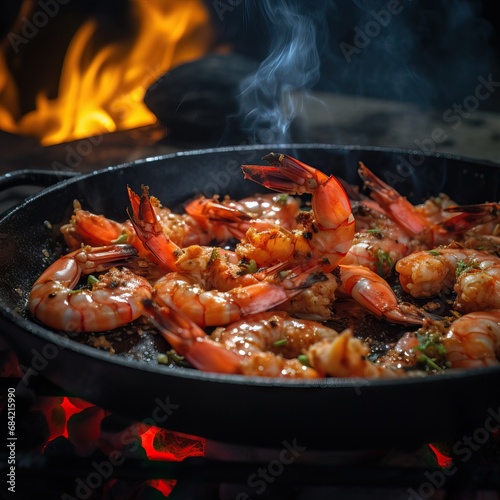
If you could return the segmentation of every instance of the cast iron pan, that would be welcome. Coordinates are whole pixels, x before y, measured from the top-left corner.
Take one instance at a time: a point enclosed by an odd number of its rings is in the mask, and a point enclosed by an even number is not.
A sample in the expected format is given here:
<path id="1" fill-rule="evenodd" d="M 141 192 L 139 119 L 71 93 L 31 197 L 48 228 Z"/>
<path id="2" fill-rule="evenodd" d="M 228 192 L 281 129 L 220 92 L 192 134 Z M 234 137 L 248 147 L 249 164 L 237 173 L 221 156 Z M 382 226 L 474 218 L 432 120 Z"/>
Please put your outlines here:
<path id="1" fill-rule="evenodd" d="M 500 408 L 500 368 L 448 372 L 441 376 L 386 381 L 380 380 L 328 379 L 317 381 L 297 381 L 249 378 L 205 373 L 188 368 L 172 368 L 147 361 L 147 355 L 139 361 L 131 356 L 114 355 L 60 335 L 31 320 L 26 313 L 26 298 L 32 283 L 49 262 L 44 252 L 54 255 L 64 250 L 56 226 L 69 220 L 73 199 L 79 199 L 87 210 L 124 220 L 127 203 L 126 184 L 139 192 L 141 184 L 149 185 L 152 193 L 169 206 L 178 206 L 197 193 L 229 195 L 237 198 L 262 191 L 255 183 L 244 181 L 239 165 L 261 163 L 261 157 L 271 151 L 287 153 L 352 183 L 359 183 L 356 171 L 360 160 L 415 203 L 440 192 L 446 192 L 460 204 L 499 200 L 500 166 L 443 155 L 423 155 L 417 152 L 376 148 L 344 147 L 312 144 L 305 145 L 232 147 L 183 153 L 137 161 L 82 175 L 63 180 L 37 193 L 9 211 L 0 220 L 0 323 L 2 331 L 19 352 L 23 362 L 69 393 L 112 411 L 170 429 L 229 443 L 281 448 L 284 441 L 312 449 L 360 449 L 418 445 L 430 441 L 456 441 L 490 423 Z M 0 181 L 0 186 L 12 185 L 15 174 Z M 53 183 L 60 179 L 55 173 Z"/>

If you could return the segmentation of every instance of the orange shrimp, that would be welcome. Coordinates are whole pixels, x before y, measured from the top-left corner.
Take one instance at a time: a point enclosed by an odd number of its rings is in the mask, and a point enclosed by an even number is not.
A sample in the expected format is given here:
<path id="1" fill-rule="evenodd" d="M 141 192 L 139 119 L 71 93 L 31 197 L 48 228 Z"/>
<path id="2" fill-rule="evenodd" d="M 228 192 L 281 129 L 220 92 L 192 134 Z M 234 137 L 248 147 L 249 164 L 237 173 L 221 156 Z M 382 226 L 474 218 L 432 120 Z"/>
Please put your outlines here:
<path id="1" fill-rule="evenodd" d="M 150 254 L 155 263 L 159 264 L 168 270 L 173 271 L 177 269 L 176 263 L 179 256 L 183 250 L 163 231 L 163 227 L 159 221 L 149 194 L 149 188 L 146 186 L 142 186 L 142 194 L 140 197 L 128 186 L 129 197 L 132 211 L 129 216 L 135 231 L 139 239 Z"/>
<path id="2" fill-rule="evenodd" d="M 61 232 L 70 249 L 76 249 L 82 245 L 101 246 L 115 244 L 129 244 L 134 246 L 141 256 L 145 257 L 149 255 L 138 237 L 130 220 L 119 222 L 83 209 L 79 201 L 73 201 L 74 211 L 69 222 L 61 227 Z M 173 213 L 169 208 L 162 206 L 158 199 L 151 197 L 150 202 L 155 208 L 155 212 L 159 225 L 172 241 L 181 247 L 196 244 L 208 244 L 215 236 L 211 233 L 204 230 L 193 217 L 186 213 L 182 214 Z M 133 206 L 138 207 L 141 199 L 129 189 L 129 198 Z"/>
<path id="3" fill-rule="evenodd" d="M 132 245 L 140 251 L 143 250 L 142 244 L 138 239 L 132 226 L 129 221 L 122 223 L 116 221 L 108 218 L 103 215 L 98 215 L 82 209 L 81 203 L 77 200 L 74 200 L 73 204 L 74 212 L 69 222 L 62 226 L 60 230 L 70 250 L 79 248 L 83 245 L 98 246 L 102 246 L 116 244 L 127 244 Z"/>
<path id="4" fill-rule="evenodd" d="M 291 194 L 299 194 L 308 193 L 312 194 L 312 213 L 302 211 L 298 221 L 302 228 L 291 231 L 280 228 L 258 231 L 251 227 L 247 232 L 244 241 L 236 247 L 238 255 L 255 260 L 259 266 L 267 267 L 278 262 L 302 262 L 320 267 L 325 272 L 330 272 L 342 261 L 351 246 L 354 233 L 355 223 L 349 200 L 342 185 L 334 176 L 330 176 L 287 155 L 271 153 L 263 158 L 273 166 L 245 165 L 241 166 L 245 177 L 273 190 Z"/>
<path id="5" fill-rule="evenodd" d="M 383 277 L 388 277 L 392 274 L 395 264 L 409 253 L 410 243 L 398 238 L 396 239 L 390 231 L 384 231 L 378 228 L 372 228 L 374 229 L 358 232 L 354 236 L 353 243 L 342 263 L 348 265 L 355 265 L 365 267 Z"/>
<path id="6" fill-rule="evenodd" d="M 356 222 L 356 231 L 352 245 L 343 261 L 343 264 L 364 266 L 384 277 L 390 276 L 397 261 L 413 251 L 427 248 L 408 233 L 405 229 L 395 222 L 379 204 L 372 200 L 364 200 L 353 203 L 353 212 Z"/>
<path id="7" fill-rule="evenodd" d="M 396 378 L 403 377 L 407 374 L 402 368 L 380 363 L 375 363 L 369 360 L 370 349 L 363 341 L 353 335 L 352 330 L 348 329 L 332 339 L 325 339 L 311 345 L 307 351 L 307 355 L 310 365 L 316 369 L 322 376 L 330 376 L 344 378 Z"/>
<path id="8" fill-rule="evenodd" d="M 400 260 L 396 265 L 396 271 L 400 273 L 399 278 L 403 289 L 414 297 L 429 297 L 439 294 L 442 290 L 448 292 L 453 290 L 458 294 L 454 307 L 462 312 L 467 312 L 500 308 L 500 258 L 484 251 L 454 247 L 438 248 L 428 251 L 416 252 Z"/>
<path id="9" fill-rule="evenodd" d="M 331 338 L 338 335 L 337 331 L 312 321 L 295 319 L 281 311 L 269 312 L 253 315 L 222 328 L 216 328 L 210 337 L 197 325 L 175 307 L 159 307 L 151 301 L 146 301 L 145 308 L 152 322 L 176 351 L 187 359 L 194 367 L 204 371 L 266 377 L 305 378 L 316 378 L 320 376 L 317 370 L 306 365 L 298 359 L 310 345 L 324 338 Z"/>
<path id="10" fill-rule="evenodd" d="M 415 306 L 410 304 L 400 304 L 391 287 L 382 277 L 366 268 L 358 266 L 341 265 L 339 266 L 340 280 L 341 283 L 337 290 L 339 295 L 343 294 L 352 298 L 360 305 L 379 318 L 383 318 L 387 321 L 395 323 L 408 324 L 422 324 L 423 320 L 429 315 Z"/>
<path id="11" fill-rule="evenodd" d="M 279 267 L 266 270 L 259 279 L 252 275 L 245 275 L 240 280 L 236 279 L 227 281 L 225 289 L 213 287 L 213 274 L 209 271 L 203 275 L 198 275 L 175 272 L 168 273 L 157 281 L 154 286 L 156 303 L 167 306 L 173 305 L 180 309 L 193 321 L 200 326 L 213 326 L 229 324 L 251 314 L 268 310 L 278 306 L 301 292 L 305 288 L 309 287 L 319 280 L 324 279 L 324 275 L 311 273 L 306 271 L 295 274 L 292 270 L 280 274 Z"/>
<path id="12" fill-rule="evenodd" d="M 403 368 L 400 363 L 392 364 L 393 359 L 389 357 L 381 362 L 373 362 L 369 360 L 370 349 L 363 341 L 355 337 L 351 329 L 347 329 L 340 333 L 318 322 L 294 318 L 282 311 L 270 311 L 252 315 L 224 327 L 216 328 L 210 336 L 178 309 L 174 307 L 160 307 L 151 301 L 145 301 L 144 308 L 151 322 L 177 352 L 196 368 L 208 372 L 236 374 L 250 376 L 290 378 L 347 377 L 378 378 L 392 378 L 408 376 L 406 367 L 413 366 L 416 362 L 409 363 Z"/>
<path id="13" fill-rule="evenodd" d="M 267 195 L 258 195 L 237 201 L 226 198 L 221 202 L 216 199 L 198 198 L 189 203 L 185 207 L 186 212 L 197 221 L 200 226 L 213 235 L 216 241 L 223 242 L 234 238 L 241 239 L 249 228 L 253 227 L 259 230 L 278 225 L 288 229 L 293 229 L 296 225 L 296 217 L 299 211 L 300 204 L 298 199 L 290 196 L 269 194 Z"/>
<path id="14" fill-rule="evenodd" d="M 447 332 L 444 335 L 442 342 L 446 350 L 446 359 L 452 368 L 471 368 L 492 366 L 496 366 L 500 364 L 500 309 L 493 309 L 488 311 L 478 311 L 467 314 L 454 321 Z"/>
<path id="15" fill-rule="evenodd" d="M 493 218 L 498 216 L 498 204 L 487 204 L 489 209 L 484 208 L 476 211 L 467 207 L 451 207 L 452 201 L 442 197 L 442 206 L 437 205 L 431 210 L 425 204 L 417 208 L 394 189 L 379 178 L 360 161 L 359 174 L 365 185 L 371 192 L 373 199 L 378 202 L 391 218 L 401 226 L 410 235 L 422 242 L 429 248 L 450 243 L 460 235 L 480 224 L 488 222 Z M 445 216 L 455 212 L 461 212 L 453 216 Z"/>
<path id="16" fill-rule="evenodd" d="M 114 265 L 136 255 L 135 249 L 127 244 L 93 248 L 84 247 L 63 256 L 57 260 L 44 271 L 34 284 L 30 292 L 28 305 L 31 313 L 43 323 L 55 329 L 70 332 L 93 331 L 100 332 L 120 327 L 138 318 L 142 313 L 142 299 L 152 297 L 152 288 L 146 279 L 138 276 L 127 269 L 116 269 Z M 74 290 L 82 275 L 105 271 L 110 270 L 93 283 L 91 289 L 86 288 Z"/>
<path id="17" fill-rule="evenodd" d="M 130 217 L 135 230 L 139 238 L 152 257 L 154 261 L 168 271 L 186 273 L 198 279 L 206 279 L 206 273 L 209 268 L 215 269 L 218 264 L 218 274 L 212 271 L 212 284 L 218 288 L 230 289 L 236 286 L 248 284 L 252 278 L 240 268 L 240 258 L 233 252 L 222 248 L 193 245 L 183 248 L 178 245 L 162 231 L 161 225 L 158 220 L 146 186 L 143 186 L 143 191 L 141 197 L 137 196 L 129 187 L 129 195 L 132 201 L 132 211 Z"/>

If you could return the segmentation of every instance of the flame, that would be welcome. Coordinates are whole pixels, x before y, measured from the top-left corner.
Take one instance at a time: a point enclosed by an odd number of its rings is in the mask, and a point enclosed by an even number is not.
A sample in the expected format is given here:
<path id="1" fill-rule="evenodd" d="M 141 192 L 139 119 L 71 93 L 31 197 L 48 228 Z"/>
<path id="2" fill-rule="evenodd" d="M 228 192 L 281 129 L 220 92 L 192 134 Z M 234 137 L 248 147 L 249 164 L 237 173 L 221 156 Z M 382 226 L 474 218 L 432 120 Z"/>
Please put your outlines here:
<path id="1" fill-rule="evenodd" d="M 38 137 L 44 146 L 96 135 L 154 124 L 157 119 L 143 103 L 143 97 L 148 87 L 169 69 L 202 56 L 210 49 L 214 39 L 213 28 L 210 23 L 208 11 L 201 0 L 185 0 L 181 2 L 161 0 L 134 0 L 132 4 L 138 28 L 137 33 L 130 40 L 112 43 L 102 47 L 94 54 L 93 47 L 98 26 L 95 20 L 88 20 L 78 29 L 67 48 L 60 76 L 57 99 L 50 99 L 42 90 L 37 94 L 36 109 L 19 117 L 19 97 L 17 88 L 4 58 L 0 57 L 0 128 L 8 132 Z"/>

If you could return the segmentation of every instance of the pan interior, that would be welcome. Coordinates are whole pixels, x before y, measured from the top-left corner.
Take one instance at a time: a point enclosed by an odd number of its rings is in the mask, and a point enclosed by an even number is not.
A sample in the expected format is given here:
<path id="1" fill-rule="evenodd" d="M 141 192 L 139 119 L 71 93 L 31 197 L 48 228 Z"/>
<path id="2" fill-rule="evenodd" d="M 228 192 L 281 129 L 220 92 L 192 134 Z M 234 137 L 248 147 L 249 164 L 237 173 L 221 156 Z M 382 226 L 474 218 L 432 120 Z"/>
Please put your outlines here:
<path id="1" fill-rule="evenodd" d="M 150 192 L 175 211 L 182 210 L 182 204 L 200 194 L 207 196 L 227 194 L 234 198 L 249 196 L 266 189 L 244 179 L 240 168 L 241 164 L 266 164 L 260 158 L 271 151 L 287 153 L 361 188 L 361 182 L 357 174 L 358 161 L 362 161 L 378 175 L 415 203 L 442 192 L 449 194 L 457 203 L 465 204 L 496 200 L 500 198 L 498 191 L 499 168 L 495 165 L 439 155 L 423 155 L 416 152 L 323 145 L 277 145 L 271 146 L 229 148 L 183 153 L 125 164 L 64 181 L 42 191 L 8 212 L 0 222 L 1 245 L 0 252 L 0 299 L 3 314 L 23 328 L 28 328 L 42 336 L 47 330 L 30 317 L 26 308 L 28 291 L 35 279 L 50 262 L 66 251 L 59 229 L 71 216 L 73 200 L 79 200 L 84 209 L 119 220 L 125 220 L 128 203 L 126 185 L 139 192 L 142 184 L 150 185 Z M 148 363 L 154 370 L 157 366 L 157 356 L 170 347 L 145 320 L 137 320 L 134 324 L 107 334 L 75 334 L 66 336 L 76 343 L 112 353 L 132 362 Z M 397 337 L 402 328 L 369 318 L 361 324 L 360 335 Z M 348 324 L 347 312 L 332 323 L 333 328 L 342 329 Z"/>

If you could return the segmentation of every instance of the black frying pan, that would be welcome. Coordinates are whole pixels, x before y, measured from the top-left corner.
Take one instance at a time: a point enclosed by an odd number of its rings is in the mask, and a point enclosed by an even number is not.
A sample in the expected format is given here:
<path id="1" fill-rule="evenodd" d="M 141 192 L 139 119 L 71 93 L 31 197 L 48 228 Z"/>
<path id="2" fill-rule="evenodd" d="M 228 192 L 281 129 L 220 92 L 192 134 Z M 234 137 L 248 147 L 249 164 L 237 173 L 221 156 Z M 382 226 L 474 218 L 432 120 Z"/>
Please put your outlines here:
<path id="1" fill-rule="evenodd" d="M 44 221 L 55 227 L 69 219 L 74 198 L 79 199 L 87 210 L 124 220 L 127 203 L 126 184 L 138 191 L 143 183 L 168 206 L 178 206 L 196 193 L 230 195 L 237 198 L 263 190 L 252 182 L 243 180 L 240 164 L 261 163 L 261 157 L 271 151 L 288 153 L 327 172 L 333 173 L 352 183 L 358 183 L 357 167 L 360 160 L 415 203 L 440 192 L 449 193 L 459 204 L 499 200 L 499 165 L 442 155 L 424 155 L 414 152 L 376 148 L 343 147 L 324 145 L 235 147 L 181 153 L 138 161 L 64 180 L 43 190 L 4 214 L 0 220 L 0 323 L 2 331 L 18 350 L 23 362 L 69 393 L 110 410 L 171 429 L 230 443 L 282 447 L 285 440 L 307 448 L 352 449 L 418 445 L 433 440 L 458 440 L 491 422 L 500 411 L 500 368 L 449 372 L 441 376 L 386 381 L 378 380 L 327 379 L 319 381 L 297 381 L 249 378 L 205 373 L 187 368 L 173 368 L 110 354 L 65 338 L 30 320 L 26 314 L 26 298 L 31 285 L 48 263 L 43 250 L 56 253 L 64 248 Z M 15 175 L 0 180 L 0 186 L 12 185 Z"/>

